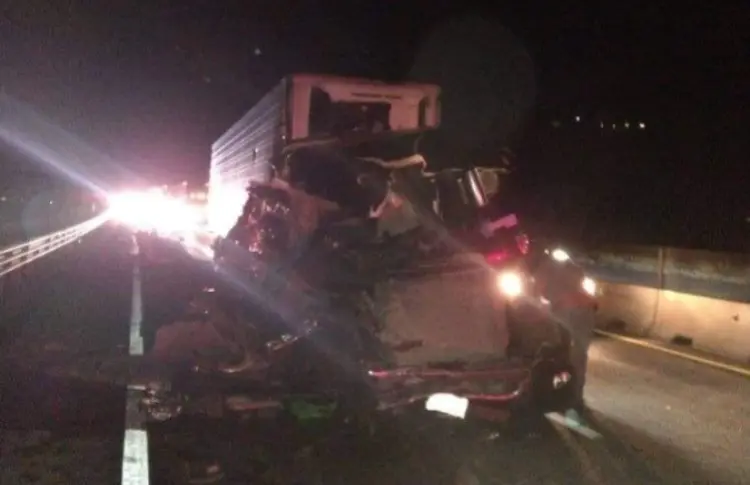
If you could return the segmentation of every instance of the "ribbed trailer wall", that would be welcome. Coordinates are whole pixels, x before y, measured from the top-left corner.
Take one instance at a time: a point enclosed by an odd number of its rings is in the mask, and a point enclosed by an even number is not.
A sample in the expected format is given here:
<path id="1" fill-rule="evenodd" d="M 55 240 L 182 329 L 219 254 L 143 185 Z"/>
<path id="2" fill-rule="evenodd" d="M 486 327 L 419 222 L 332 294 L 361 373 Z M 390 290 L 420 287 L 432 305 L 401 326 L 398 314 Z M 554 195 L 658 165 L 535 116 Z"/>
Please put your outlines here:
<path id="1" fill-rule="evenodd" d="M 326 119 L 337 112 L 326 108 L 315 110 L 312 101 L 314 92 L 324 92 L 328 97 L 329 109 L 338 103 L 388 103 L 390 108 L 386 125 L 395 132 L 420 131 L 437 127 L 439 123 L 439 88 L 433 85 L 413 84 L 391 85 L 377 81 L 321 75 L 297 74 L 285 79 L 254 106 L 213 144 L 208 194 L 208 220 L 210 228 L 224 237 L 240 214 L 246 198 L 246 190 L 250 182 L 267 180 L 284 145 L 295 142 L 304 142 L 312 137 L 323 138 L 336 136 L 326 130 L 312 129 L 311 121 L 323 122 L 324 127 L 337 119 Z"/>
<path id="2" fill-rule="evenodd" d="M 210 228 L 223 237 L 232 226 L 240 214 L 246 198 L 246 189 L 251 181 L 263 181 L 269 178 L 273 159 L 280 151 L 283 141 L 287 101 L 287 82 L 284 80 L 266 95 L 212 145 L 211 163 L 209 176 L 208 199 L 208 215 Z"/>

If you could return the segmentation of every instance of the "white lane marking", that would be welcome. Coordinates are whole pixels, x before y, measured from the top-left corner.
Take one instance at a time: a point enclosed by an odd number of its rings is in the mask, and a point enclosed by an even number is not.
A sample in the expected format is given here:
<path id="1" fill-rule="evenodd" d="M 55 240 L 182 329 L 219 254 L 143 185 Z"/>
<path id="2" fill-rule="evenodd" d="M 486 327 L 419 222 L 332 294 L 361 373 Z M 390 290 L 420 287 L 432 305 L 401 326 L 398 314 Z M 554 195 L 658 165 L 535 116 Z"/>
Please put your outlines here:
<path id="1" fill-rule="evenodd" d="M 122 476 L 121 485 L 149 485 L 149 475 L 147 453 L 144 461 L 143 450 L 148 448 L 148 438 L 146 430 L 137 430 L 127 429 L 125 433 L 123 449 Z"/>
<path id="2" fill-rule="evenodd" d="M 124 440 L 123 445 L 122 476 L 121 485 L 149 485 L 148 435 L 145 429 L 143 417 L 138 407 L 140 391 L 129 386 L 127 393 Z"/>
<path id="3" fill-rule="evenodd" d="M 149 485 L 150 481 L 149 473 L 148 438 L 143 414 L 139 408 L 139 403 L 142 390 L 136 385 L 129 385 L 127 390 L 121 480 L 121 485 Z M 141 333 L 142 311 L 142 294 L 140 272 L 137 260 L 133 269 L 133 289 L 130 324 L 130 337 L 129 348 L 131 357 L 143 355 L 143 341 Z M 138 247 L 134 240 L 132 254 L 138 255 Z"/>
<path id="4" fill-rule="evenodd" d="M 140 269 L 136 263 L 133 272 L 132 299 L 131 306 L 130 331 L 130 343 L 129 347 L 130 355 L 141 356 L 144 352 L 144 348 L 141 330 L 142 316 L 142 299 Z"/>
<path id="5" fill-rule="evenodd" d="M 558 413 L 547 413 L 545 416 L 551 421 L 561 425 L 589 439 L 593 440 L 602 438 L 602 435 L 584 424 L 575 422 Z"/>

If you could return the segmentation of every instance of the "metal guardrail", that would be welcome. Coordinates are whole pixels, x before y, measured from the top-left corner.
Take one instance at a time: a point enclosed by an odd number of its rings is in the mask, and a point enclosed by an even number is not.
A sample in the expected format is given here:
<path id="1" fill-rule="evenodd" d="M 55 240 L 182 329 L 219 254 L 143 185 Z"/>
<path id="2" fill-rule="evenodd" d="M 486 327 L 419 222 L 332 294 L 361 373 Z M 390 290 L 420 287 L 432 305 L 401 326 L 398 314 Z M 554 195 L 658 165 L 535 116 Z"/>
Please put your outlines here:
<path id="1" fill-rule="evenodd" d="M 104 224 L 109 219 L 108 214 L 103 213 L 95 217 L 81 223 L 56 232 L 52 233 L 0 250 L 0 277 L 4 276 L 77 240 Z"/>

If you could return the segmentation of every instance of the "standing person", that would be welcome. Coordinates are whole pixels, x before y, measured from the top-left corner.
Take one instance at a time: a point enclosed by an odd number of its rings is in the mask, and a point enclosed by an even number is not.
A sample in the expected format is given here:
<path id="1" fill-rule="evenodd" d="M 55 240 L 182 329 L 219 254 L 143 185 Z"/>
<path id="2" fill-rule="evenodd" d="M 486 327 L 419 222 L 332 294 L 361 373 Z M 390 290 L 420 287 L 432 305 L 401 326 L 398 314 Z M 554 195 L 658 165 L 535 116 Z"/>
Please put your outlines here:
<path id="1" fill-rule="evenodd" d="M 538 256 L 537 263 L 532 272 L 544 296 L 550 303 L 552 313 L 568 331 L 572 339 L 571 360 L 575 375 L 574 380 L 574 402 L 567 416 L 575 420 L 580 420 L 581 413 L 585 411 L 584 390 L 586 380 L 588 353 L 594 329 L 595 319 L 595 308 L 592 295 L 588 294 L 584 287 L 585 274 L 581 268 L 568 259 L 562 260 L 545 253 Z"/>

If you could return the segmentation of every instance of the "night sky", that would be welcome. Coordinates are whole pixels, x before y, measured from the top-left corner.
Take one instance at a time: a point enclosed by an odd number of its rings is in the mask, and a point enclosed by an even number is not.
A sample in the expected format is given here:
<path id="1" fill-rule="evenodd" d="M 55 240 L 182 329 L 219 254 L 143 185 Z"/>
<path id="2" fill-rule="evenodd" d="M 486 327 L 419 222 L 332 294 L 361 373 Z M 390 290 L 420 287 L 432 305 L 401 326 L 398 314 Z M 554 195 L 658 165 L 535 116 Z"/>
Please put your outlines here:
<path id="1" fill-rule="evenodd" d="M 118 181 L 136 176 L 149 181 L 202 181 L 206 177 L 210 143 L 283 75 L 297 71 L 327 72 L 397 80 L 409 78 L 439 82 L 445 88 L 445 131 L 466 163 L 491 163 L 506 144 L 516 153 L 516 186 L 534 194 L 530 206 L 560 205 L 565 200 L 574 208 L 551 218 L 613 220 L 608 224 L 635 239 L 701 246 L 725 246 L 728 240 L 750 236 L 744 217 L 750 216 L 747 120 L 750 55 L 750 10 L 740 2 L 688 8 L 689 2 L 605 2 L 606 8 L 583 7 L 583 2 L 499 2 L 497 7 L 480 7 L 469 1 L 204 0 L 165 1 L 5 0 L 0 19 L 0 83 L 6 96 L 34 109 L 93 148 L 85 163 L 104 168 Z M 645 133 L 603 141 L 599 125 L 602 120 L 645 120 Z M 574 115 L 584 120 L 573 126 Z"/>

